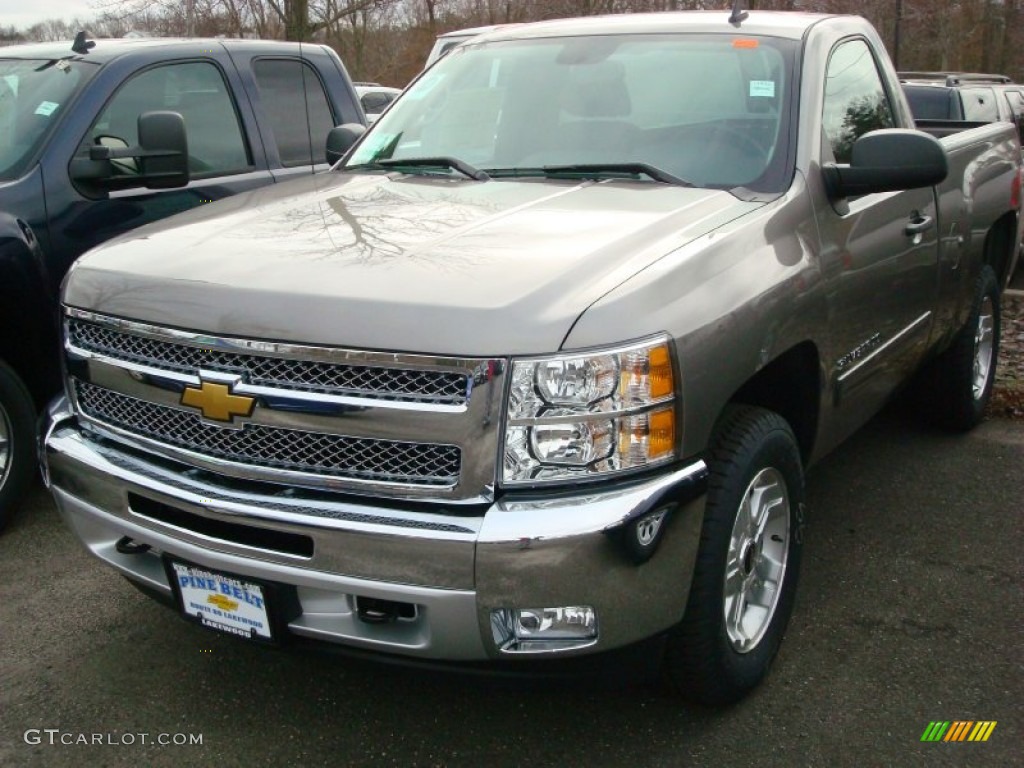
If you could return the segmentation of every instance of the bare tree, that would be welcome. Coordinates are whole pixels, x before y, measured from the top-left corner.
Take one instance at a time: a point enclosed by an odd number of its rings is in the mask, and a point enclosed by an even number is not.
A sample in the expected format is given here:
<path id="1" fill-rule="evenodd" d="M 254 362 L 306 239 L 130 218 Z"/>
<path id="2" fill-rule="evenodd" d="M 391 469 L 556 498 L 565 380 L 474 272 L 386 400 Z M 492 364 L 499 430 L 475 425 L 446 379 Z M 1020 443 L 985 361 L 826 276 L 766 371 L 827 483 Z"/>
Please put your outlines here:
<path id="1" fill-rule="evenodd" d="M 420 70 L 436 35 L 450 30 L 482 25 L 601 14 L 728 8 L 730 0 L 94 0 L 95 18 L 86 23 L 49 20 L 24 31 L 0 28 L 0 43 L 24 38 L 42 40 L 66 38 L 83 27 L 96 35 L 118 36 L 134 31 L 161 36 L 187 35 L 275 38 L 324 41 L 337 49 L 354 77 L 402 86 Z M 891 53 L 898 53 L 901 68 L 1002 72 L 1024 80 L 1024 0 L 746 0 L 745 6 L 753 12 L 772 10 L 860 14 L 874 23 Z"/>

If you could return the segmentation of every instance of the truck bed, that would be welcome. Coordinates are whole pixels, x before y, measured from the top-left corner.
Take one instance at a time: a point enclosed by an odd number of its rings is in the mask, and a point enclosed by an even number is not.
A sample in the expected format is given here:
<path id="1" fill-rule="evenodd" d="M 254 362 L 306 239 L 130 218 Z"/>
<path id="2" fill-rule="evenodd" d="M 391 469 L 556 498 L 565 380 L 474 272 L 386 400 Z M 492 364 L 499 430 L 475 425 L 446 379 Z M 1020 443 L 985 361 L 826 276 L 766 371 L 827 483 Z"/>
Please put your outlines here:
<path id="1" fill-rule="evenodd" d="M 939 139 L 973 128 L 989 125 L 989 122 L 981 121 L 953 120 L 923 119 L 917 119 L 914 126 L 919 130 L 923 131 Z"/>

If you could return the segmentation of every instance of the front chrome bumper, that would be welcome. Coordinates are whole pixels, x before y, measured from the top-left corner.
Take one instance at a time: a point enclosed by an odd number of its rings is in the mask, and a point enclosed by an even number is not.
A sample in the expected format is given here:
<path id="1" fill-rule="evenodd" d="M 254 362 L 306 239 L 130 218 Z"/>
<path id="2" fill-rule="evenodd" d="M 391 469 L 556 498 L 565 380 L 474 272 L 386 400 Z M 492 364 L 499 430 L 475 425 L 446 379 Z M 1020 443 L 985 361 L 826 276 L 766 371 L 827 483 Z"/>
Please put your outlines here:
<path id="1" fill-rule="evenodd" d="M 699 461 L 652 478 L 559 494 L 507 495 L 492 504 L 475 507 L 382 503 L 376 500 L 244 483 L 127 449 L 80 428 L 61 397 L 51 406 L 41 442 L 43 473 L 66 522 L 91 553 L 150 590 L 170 598 L 173 592 L 162 562 L 165 554 L 216 570 L 293 587 L 301 610 L 287 627 L 295 635 L 368 649 L 429 659 L 465 661 L 507 658 L 492 630 L 491 611 L 512 608 L 589 605 L 597 611 L 600 630 L 595 644 L 559 654 L 588 653 L 621 647 L 658 634 L 679 621 L 685 607 L 700 534 L 707 468 Z M 616 533 L 639 515 L 670 502 L 676 503 L 652 558 L 638 565 L 617 544 Z M 357 600 L 370 598 L 414 605 L 412 615 L 387 623 L 365 623 L 356 612 Z M 116 544 L 125 537 L 150 548 L 140 554 L 125 554 Z M 295 549 L 274 542 L 307 539 L 311 547 Z M 258 537 L 235 536 L 230 532 L 259 533 Z M 172 519 L 152 511 L 172 510 Z"/>

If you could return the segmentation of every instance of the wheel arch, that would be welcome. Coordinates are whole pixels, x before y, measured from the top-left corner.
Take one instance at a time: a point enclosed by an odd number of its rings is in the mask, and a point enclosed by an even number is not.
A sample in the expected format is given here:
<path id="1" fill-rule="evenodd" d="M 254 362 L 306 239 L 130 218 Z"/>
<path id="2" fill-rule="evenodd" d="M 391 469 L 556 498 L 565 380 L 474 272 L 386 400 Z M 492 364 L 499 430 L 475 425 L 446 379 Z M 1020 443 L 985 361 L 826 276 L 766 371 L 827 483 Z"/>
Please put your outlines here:
<path id="1" fill-rule="evenodd" d="M 60 379 L 56 371 L 57 341 L 55 310 L 56 303 L 50 295 L 42 269 L 43 264 L 38 242 L 28 227 L 8 215 L 0 215 L 0 357 L 15 371 L 32 393 L 39 405 L 50 394 Z"/>
<path id="2" fill-rule="evenodd" d="M 983 264 L 991 266 L 997 278 L 997 282 L 1001 289 L 1005 288 L 1011 276 L 1011 269 L 1016 261 L 1017 251 L 1020 245 L 1017 241 L 1018 223 L 1017 211 L 1008 211 L 1003 216 L 996 220 L 986 234 L 983 250 Z"/>
<path id="3" fill-rule="evenodd" d="M 740 404 L 761 407 L 779 414 L 788 422 L 798 442 L 802 461 L 806 465 L 813 452 L 817 433 L 822 393 L 822 381 L 819 351 L 812 341 L 803 341 L 791 347 L 773 359 L 743 384 L 730 399 L 728 405 Z"/>

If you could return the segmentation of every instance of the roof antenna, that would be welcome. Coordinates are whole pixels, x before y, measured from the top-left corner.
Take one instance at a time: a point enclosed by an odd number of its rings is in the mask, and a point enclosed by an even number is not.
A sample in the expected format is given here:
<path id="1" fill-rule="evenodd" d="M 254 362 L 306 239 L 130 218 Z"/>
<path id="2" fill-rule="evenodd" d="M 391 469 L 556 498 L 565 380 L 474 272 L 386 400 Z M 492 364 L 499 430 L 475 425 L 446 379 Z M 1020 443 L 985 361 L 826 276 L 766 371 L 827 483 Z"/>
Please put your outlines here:
<path id="1" fill-rule="evenodd" d="M 746 10 L 740 10 L 741 0 L 733 0 L 732 11 L 729 20 L 728 20 L 731 25 L 738 27 L 748 18 L 749 14 Z"/>
<path id="2" fill-rule="evenodd" d="M 86 32 L 84 30 L 77 33 L 72 46 L 72 51 L 79 54 L 85 54 L 96 45 L 95 41 L 87 40 Z"/>

